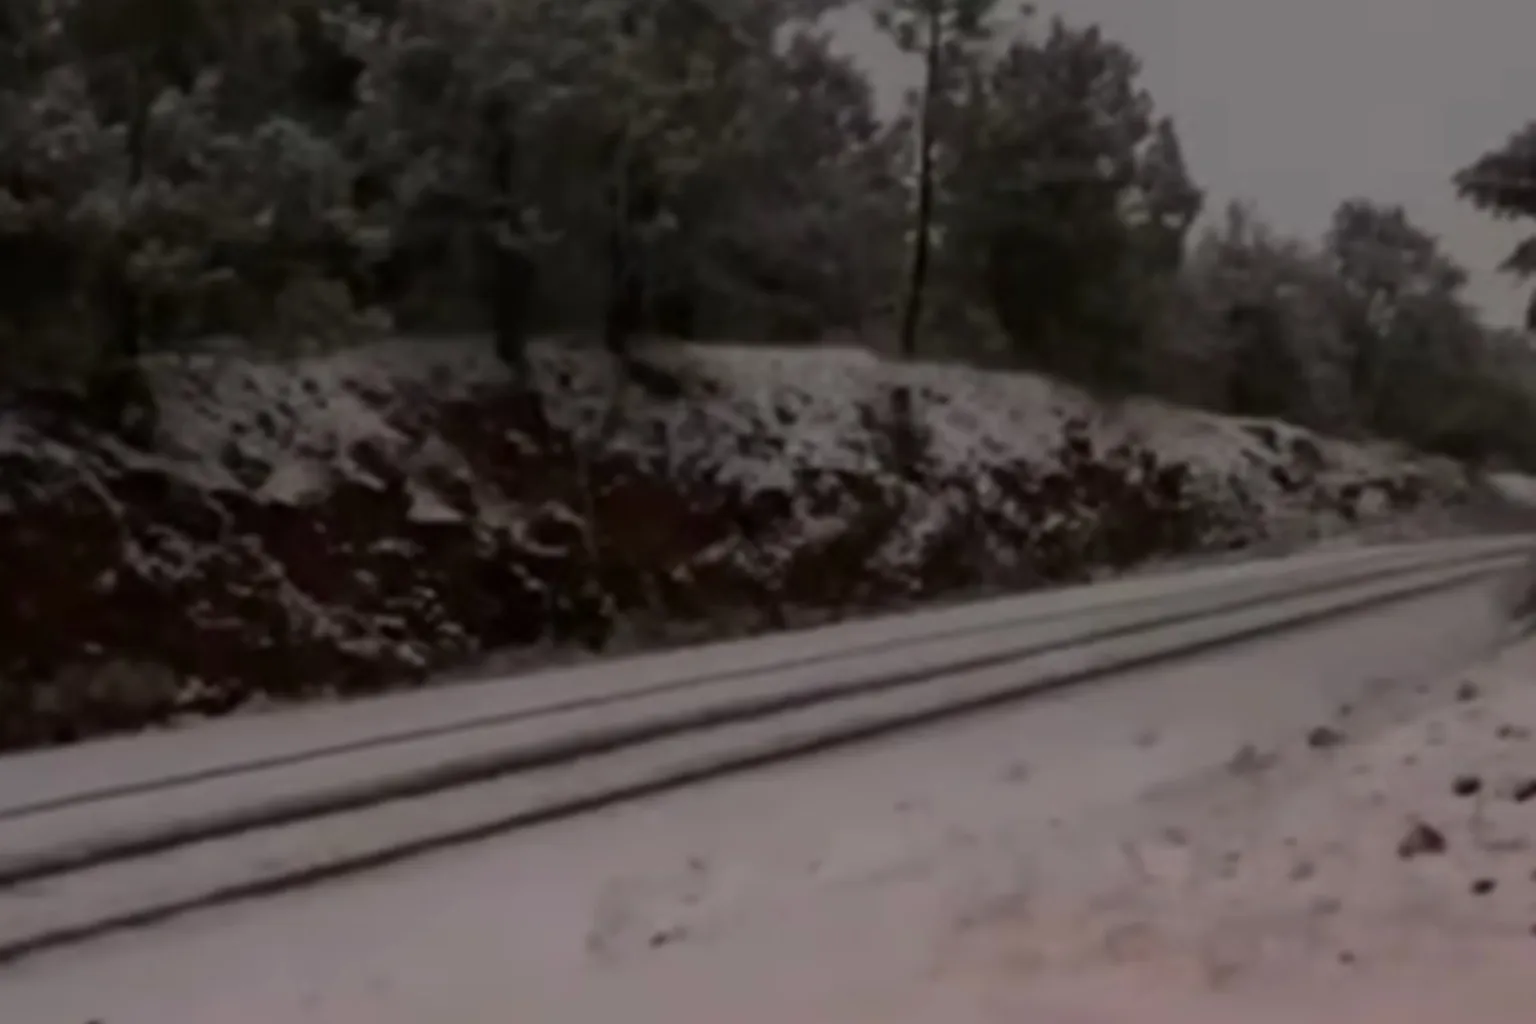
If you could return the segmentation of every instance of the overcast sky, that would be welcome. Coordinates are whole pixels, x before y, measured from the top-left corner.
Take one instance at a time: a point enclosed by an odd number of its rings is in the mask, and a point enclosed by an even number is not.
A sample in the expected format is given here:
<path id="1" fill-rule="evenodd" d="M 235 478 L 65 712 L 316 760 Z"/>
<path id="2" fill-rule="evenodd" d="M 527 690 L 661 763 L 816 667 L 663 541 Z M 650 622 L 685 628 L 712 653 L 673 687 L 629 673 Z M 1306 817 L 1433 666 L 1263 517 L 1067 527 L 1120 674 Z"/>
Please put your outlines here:
<path id="1" fill-rule="evenodd" d="M 1192 172 L 1209 193 L 1208 209 L 1218 209 L 1227 198 L 1252 198 L 1277 226 L 1311 235 L 1321 232 L 1336 202 L 1356 194 L 1404 204 L 1416 219 L 1443 236 L 1447 245 L 1473 272 L 1472 294 L 1494 321 L 1511 322 L 1523 316 L 1525 291 L 1495 269 L 1519 231 L 1493 222 L 1455 199 L 1449 176 L 1536 115 L 1536 0 L 1045 0 L 1038 9 L 1080 22 L 1095 21 L 1143 57 L 1145 84 L 1178 125 Z M 866 61 L 888 97 L 898 95 L 911 72 L 863 18 L 839 21 L 839 39 Z"/>

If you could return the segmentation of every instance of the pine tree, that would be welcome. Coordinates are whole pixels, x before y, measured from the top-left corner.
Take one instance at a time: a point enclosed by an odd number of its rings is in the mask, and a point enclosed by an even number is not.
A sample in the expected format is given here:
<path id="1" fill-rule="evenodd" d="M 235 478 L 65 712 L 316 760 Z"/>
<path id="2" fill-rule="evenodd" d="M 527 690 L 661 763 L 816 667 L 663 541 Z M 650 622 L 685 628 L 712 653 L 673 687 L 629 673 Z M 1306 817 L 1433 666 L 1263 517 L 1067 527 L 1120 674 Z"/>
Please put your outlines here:
<path id="1" fill-rule="evenodd" d="M 1502 220 L 1522 220 L 1536 218 L 1536 122 L 1532 122 L 1510 136 L 1502 146 L 1485 154 L 1457 174 L 1454 179 L 1459 195 L 1479 208 Z M 1521 242 L 1504 261 L 1503 269 L 1526 279 L 1536 273 L 1536 236 Z M 1536 331 L 1536 293 L 1533 293 L 1526 317 L 1526 329 Z"/>
<path id="2" fill-rule="evenodd" d="M 994 37 L 998 0 L 885 0 L 876 10 L 877 23 L 903 52 L 921 58 L 921 81 L 910 105 L 915 107 L 915 203 L 911 235 L 911 256 L 899 331 L 899 350 L 906 359 L 916 355 L 934 243 L 935 211 L 939 196 L 944 125 L 973 74 L 978 59 Z"/>

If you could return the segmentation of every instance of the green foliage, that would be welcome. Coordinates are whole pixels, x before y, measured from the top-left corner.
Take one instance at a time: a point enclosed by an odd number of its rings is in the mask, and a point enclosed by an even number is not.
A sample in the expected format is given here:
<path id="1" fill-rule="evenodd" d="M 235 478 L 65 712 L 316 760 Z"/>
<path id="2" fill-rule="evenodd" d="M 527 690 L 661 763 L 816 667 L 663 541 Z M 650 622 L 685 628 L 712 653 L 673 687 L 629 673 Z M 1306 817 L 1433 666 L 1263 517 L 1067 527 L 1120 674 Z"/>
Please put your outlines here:
<path id="1" fill-rule="evenodd" d="M 1208 232 L 1193 250 L 1184 274 L 1184 302 L 1174 328 L 1183 349 L 1163 340 L 1165 367 L 1196 387 L 1178 396 L 1228 411 L 1281 418 L 1332 431 L 1392 437 L 1423 449 L 1474 461 L 1498 457 L 1536 467 L 1535 363 L 1526 344 L 1484 327 L 1461 294 L 1466 274 L 1402 209 L 1356 199 L 1341 204 L 1320 246 L 1277 235 L 1243 206 L 1230 207 L 1224 226 Z"/>
<path id="2" fill-rule="evenodd" d="M 1180 398 L 1243 414 L 1277 416 L 1332 429 L 1347 427 L 1351 421 L 1341 316 L 1344 291 L 1323 254 L 1315 247 L 1277 234 L 1259 219 L 1250 207 L 1234 203 L 1228 207 L 1220 224 L 1209 228 L 1188 255 L 1180 284 L 1179 315 L 1167 325 L 1167 335 L 1157 346 L 1159 361 L 1186 390 L 1176 392 Z"/>
<path id="3" fill-rule="evenodd" d="M 1487 153 L 1459 172 L 1453 179 L 1459 195 L 1477 208 L 1503 220 L 1521 220 L 1536 218 L 1536 122 L 1532 122 L 1511 135 L 1502 146 Z M 1502 269 L 1526 278 L 1536 273 L 1536 236 L 1521 241 L 1505 260 Z M 1533 296 L 1527 315 L 1526 329 L 1536 329 L 1536 296 Z"/>
<path id="4" fill-rule="evenodd" d="M 1027 363 L 1103 386 L 1124 387 L 1140 383 L 1149 330 L 1160 318 L 1182 259 L 1185 235 L 1202 207 L 1201 191 L 1190 182 L 1173 124 L 1155 116 L 1151 97 L 1138 85 L 1139 63 L 1133 54 L 1092 27 L 1077 30 L 1056 19 L 1042 38 L 1021 34 L 1000 55 L 977 66 L 963 96 L 943 212 L 945 262 L 993 308 L 1019 356 Z"/>
<path id="5" fill-rule="evenodd" d="M 1502 146 L 1483 155 L 1455 175 L 1454 182 L 1459 194 L 1479 209 L 1501 219 L 1515 220 L 1536 217 L 1536 122 L 1532 122 L 1511 135 Z M 1504 266 L 1511 271 L 1526 275 L 1536 271 L 1536 244 L 1528 240 L 1511 253 Z"/>
<path id="6" fill-rule="evenodd" d="M 27 267 L 30 253 L 47 254 L 26 273 L 5 283 L 5 361 L 15 374 L 38 369 L 69 373 L 116 373 L 144 351 L 211 333 L 229 332 L 259 336 L 291 332 L 292 324 L 280 322 L 278 295 L 343 276 L 381 248 L 389 230 L 352 203 L 353 171 L 334 142 L 295 111 L 274 103 L 252 104 L 252 93 L 276 100 L 267 75 L 282 66 L 288 14 L 280 7 L 201 5 L 182 0 L 134 6 L 36 1 L 10 10 L 28 29 L 10 37 L 3 63 L 12 70 L 0 88 L 0 253 Z M 70 355 L 39 358 L 24 350 L 36 343 Z M 354 316 L 349 302 L 330 304 L 343 321 Z M 334 325 L 312 323 L 305 329 L 330 330 Z"/>
<path id="7" fill-rule="evenodd" d="M 744 323 L 807 332 L 859 316 L 872 288 L 889 289 L 874 254 L 901 199 L 890 161 L 889 131 L 875 121 L 869 83 L 802 20 L 804 5 L 723 8 L 690 0 L 670 0 L 640 8 L 603 2 L 442 3 L 405 0 L 391 18 L 348 15 L 331 19 L 362 69 L 349 138 L 397 207 L 404 255 L 436 253 L 448 275 L 505 295 L 505 283 L 474 268 L 509 251 L 540 268 L 537 306 L 528 316 L 563 326 L 581 326 L 601 295 L 610 318 L 623 314 L 646 327 L 670 304 L 713 329 L 735 333 Z"/>

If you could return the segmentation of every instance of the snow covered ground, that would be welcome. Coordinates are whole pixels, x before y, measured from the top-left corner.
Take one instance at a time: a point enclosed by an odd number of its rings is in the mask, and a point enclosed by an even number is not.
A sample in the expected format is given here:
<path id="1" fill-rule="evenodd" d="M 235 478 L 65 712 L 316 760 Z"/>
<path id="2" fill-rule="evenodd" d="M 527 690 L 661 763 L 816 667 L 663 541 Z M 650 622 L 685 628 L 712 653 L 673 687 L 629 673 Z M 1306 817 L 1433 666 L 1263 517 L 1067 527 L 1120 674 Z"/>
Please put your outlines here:
<path id="1" fill-rule="evenodd" d="M 1525 1024 L 1536 985 L 1528 969 L 1536 904 L 1532 867 L 1536 644 L 1518 645 L 1470 672 L 1458 671 L 1506 635 L 1496 587 L 1481 585 L 1415 600 L 860 749 L 676 794 L 264 902 L 230 908 L 0 968 L 0 1006 L 18 1022 L 99 1020 L 113 1024 L 416 1024 L 427 1021 L 676 1024 L 931 1024 L 1293 1021 L 1326 1024 L 1372 1020 Z"/>

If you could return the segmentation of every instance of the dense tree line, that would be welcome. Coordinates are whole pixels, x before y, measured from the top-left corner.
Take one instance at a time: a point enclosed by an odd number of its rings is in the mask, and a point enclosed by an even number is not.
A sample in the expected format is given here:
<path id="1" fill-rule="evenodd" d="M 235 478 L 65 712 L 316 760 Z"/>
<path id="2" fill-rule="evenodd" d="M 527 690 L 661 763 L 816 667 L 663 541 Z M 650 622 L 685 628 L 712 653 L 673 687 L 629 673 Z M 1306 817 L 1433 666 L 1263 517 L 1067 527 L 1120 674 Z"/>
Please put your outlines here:
<path id="1" fill-rule="evenodd" d="M 1095 27 L 1041 21 L 990 0 L 872 0 L 879 24 L 922 70 L 900 117 L 878 117 L 871 83 L 820 27 L 832 0 L 0 0 L 0 369 L 6 382 L 87 381 L 106 413 L 121 421 L 148 400 L 133 384 L 139 357 L 227 335 L 282 353 L 382 332 L 490 331 L 514 368 L 529 337 L 548 332 L 590 334 L 622 356 L 639 335 L 805 342 L 835 336 L 887 340 L 900 355 L 1033 367 L 1109 391 L 1148 390 L 1226 411 L 1281 416 L 1336 431 L 1384 434 L 1458 455 L 1536 462 L 1533 362 L 1522 337 L 1485 328 L 1464 299 L 1465 272 L 1401 209 L 1358 199 L 1341 204 L 1325 239 L 1285 238 L 1240 205 L 1195 235 L 1205 198 L 1186 167 L 1177 132 L 1141 84 L 1138 57 Z M 1536 216 L 1536 131 L 1528 129 L 1457 178 L 1464 196 L 1502 216 Z M 1513 254 L 1511 270 L 1536 270 L 1536 241 Z"/>

